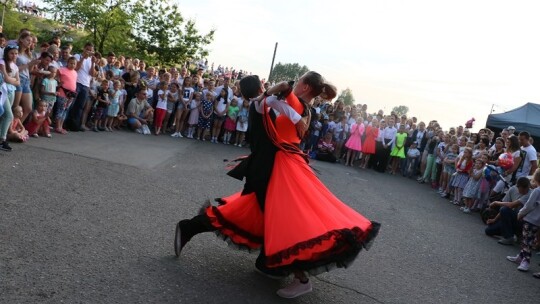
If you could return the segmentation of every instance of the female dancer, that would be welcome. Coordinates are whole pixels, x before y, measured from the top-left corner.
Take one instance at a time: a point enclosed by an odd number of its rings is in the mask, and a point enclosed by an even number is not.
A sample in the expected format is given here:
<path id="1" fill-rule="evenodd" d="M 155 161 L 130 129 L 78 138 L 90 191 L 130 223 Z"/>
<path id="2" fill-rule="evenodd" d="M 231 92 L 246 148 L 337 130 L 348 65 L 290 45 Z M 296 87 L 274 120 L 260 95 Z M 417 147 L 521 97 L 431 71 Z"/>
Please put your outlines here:
<path id="1" fill-rule="evenodd" d="M 280 116 L 274 118 L 273 111 L 269 111 L 267 103 L 273 106 L 280 104 L 276 97 L 260 98 L 253 101 L 254 106 L 262 113 L 263 131 L 267 133 L 258 133 L 259 139 L 273 145 L 273 151 L 263 153 L 275 154 L 266 185 L 258 183 L 259 187 L 266 188 L 262 203 L 254 192 L 246 193 L 246 186 L 243 191 L 219 200 L 221 205 L 217 207 L 211 206 L 206 208 L 203 214 L 189 220 L 180 221 L 177 226 L 175 242 L 176 253 L 179 254 L 184 245 L 197 233 L 215 230 L 235 244 L 250 249 L 261 249 L 262 258 L 265 268 L 294 274 L 295 278 L 291 285 L 277 291 L 279 295 L 286 298 L 293 298 L 311 291 L 311 283 L 304 272 L 314 275 L 327 271 L 333 267 L 346 267 L 352 263 L 362 248 L 368 248 L 378 231 L 380 225 L 370 221 L 337 199 L 317 178 L 307 164 L 307 158 L 298 147 L 301 137 L 295 126 L 297 119 L 290 110 L 299 114 L 309 113 L 308 105 L 314 97 L 322 95 L 325 99 L 336 97 L 335 87 L 325 83 L 321 75 L 315 72 L 308 72 L 300 78 L 292 91 L 287 83 L 282 83 L 265 92 L 265 96 L 275 93 L 286 96 L 287 104 L 279 109 Z M 267 170 L 269 165 L 252 158 L 243 172 Z M 240 85 L 244 98 L 250 98 L 248 92 L 243 78 Z M 250 182 L 246 174 L 246 185 Z"/>

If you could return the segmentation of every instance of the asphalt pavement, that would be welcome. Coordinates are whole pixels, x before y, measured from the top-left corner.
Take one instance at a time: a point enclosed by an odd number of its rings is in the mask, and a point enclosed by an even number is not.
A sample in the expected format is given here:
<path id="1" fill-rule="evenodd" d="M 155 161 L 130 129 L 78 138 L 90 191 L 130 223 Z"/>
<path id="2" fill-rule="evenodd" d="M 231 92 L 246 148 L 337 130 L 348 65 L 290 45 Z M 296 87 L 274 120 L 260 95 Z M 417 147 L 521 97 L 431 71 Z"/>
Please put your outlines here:
<path id="1" fill-rule="evenodd" d="M 179 260 L 174 255 L 173 245 L 174 227 L 178 220 L 194 216 L 205 200 L 234 193 L 242 187 L 242 183 L 226 176 L 225 161 L 248 153 L 248 149 L 164 136 L 147 136 L 125 132 L 102 133 L 86 132 L 35 139 L 25 144 L 13 144 L 13 152 L 0 152 L 0 303 L 510 303 L 540 303 L 540 281 L 530 274 L 540 271 L 540 255 L 533 255 L 531 271 L 523 273 L 516 270 L 517 265 L 507 262 L 504 257 L 519 253 L 519 245 L 504 246 L 483 234 L 484 226 L 477 214 L 464 214 L 428 187 L 402 177 L 314 161 L 313 166 L 321 171 L 320 178 L 338 197 L 365 216 L 382 224 L 381 232 L 370 250 L 362 252 L 351 267 L 326 273 L 312 279 L 314 291 L 297 299 L 283 300 L 274 293 L 287 282 L 267 279 L 254 272 L 255 254 L 235 250 L 212 234 L 198 235 L 186 246 Z"/>

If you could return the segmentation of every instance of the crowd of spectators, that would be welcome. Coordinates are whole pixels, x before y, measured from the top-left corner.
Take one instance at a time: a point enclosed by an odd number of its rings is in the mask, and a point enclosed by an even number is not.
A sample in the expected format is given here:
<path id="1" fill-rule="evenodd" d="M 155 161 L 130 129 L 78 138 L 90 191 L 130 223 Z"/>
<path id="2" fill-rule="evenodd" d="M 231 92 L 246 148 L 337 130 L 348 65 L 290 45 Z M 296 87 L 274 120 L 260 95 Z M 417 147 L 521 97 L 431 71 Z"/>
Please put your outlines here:
<path id="1" fill-rule="evenodd" d="M 136 58 L 129 58 L 110 52 L 104 56 L 94 51 L 94 46 L 88 42 L 80 54 L 75 55 L 70 45 L 63 45 L 58 37 L 39 44 L 35 35 L 23 29 L 15 41 L 0 34 L 0 49 L 2 56 L 0 63 L 0 150 L 11 151 L 10 142 L 24 142 L 33 137 L 52 137 L 52 132 L 62 136 L 70 132 L 112 132 L 123 128 L 147 135 L 182 137 L 241 147 L 248 144 L 245 135 L 247 130 L 250 101 L 242 98 L 237 81 L 248 73 L 220 66 L 216 68 L 203 61 L 178 67 L 153 67 Z M 347 105 L 339 99 L 334 102 L 317 98 L 313 102 L 311 109 L 311 124 L 300 146 L 313 159 L 352 166 L 410 178 L 429 185 L 465 213 L 479 212 L 485 215 L 487 235 L 501 235 L 500 244 L 514 244 L 516 236 L 521 238 L 522 249 L 519 255 L 507 259 L 519 263 L 518 270 L 529 270 L 531 248 L 539 246 L 538 230 L 540 226 L 540 188 L 533 189 L 540 181 L 537 152 L 532 145 L 532 138 L 526 130 L 517 131 L 510 126 L 497 135 L 487 128 L 475 133 L 462 126 L 444 128 L 435 120 L 425 123 L 416 118 L 394 113 L 386 114 L 381 110 L 374 114 L 368 112 L 368 105 Z M 271 83 L 263 82 L 267 89 Z"/>

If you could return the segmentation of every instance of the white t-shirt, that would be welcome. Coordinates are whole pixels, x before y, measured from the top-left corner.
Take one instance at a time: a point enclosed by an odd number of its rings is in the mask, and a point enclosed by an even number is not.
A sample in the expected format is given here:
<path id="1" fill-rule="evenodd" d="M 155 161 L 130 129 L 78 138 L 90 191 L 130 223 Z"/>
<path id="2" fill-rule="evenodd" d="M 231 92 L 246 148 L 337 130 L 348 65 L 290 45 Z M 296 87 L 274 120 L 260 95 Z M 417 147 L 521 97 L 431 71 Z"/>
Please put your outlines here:
<path id="1" fill-rule="evenodd" d="M 447 145 L 443 142 L 440 142 L 437 147 L 437 149 L 439 153 L 438 155 L 439 155 L 436 159 L 436 164 L 441 164 L 444 158 L 444 150 L 446 146 Z"/>
<path id="2" fill-rule="evenodd" d="M 189 101 L 190 97 L 194 92 L 194 89 L 192 87 L 188 87 L 183 89 L 183 90 L 182 98 L 185 104 L 186 103 Z"/>
<path id="3" fill-rule="evenodd" d="M 521 150 L 525 152 L 525 155 L 523 161 L 523 165 L 522 167 L 517 169 L 516 178 L 524 177 L 528 176 L 531 169 L 531 162 L 533 161 L 537 161 L 537 156 L 536 149 L 531 145 L 530 145 L 526 147 L 521 147 Z"/>
<path id="4" fill-rule="evenodd" d="M 231 101 L 234 96 L 232 88 L 229 85 L 228 90 L 228 101 Z M 223 86 L 217 86 L 214 91 L 216 96 L 219 96 L 221 94 L 221 90 L 225 87 Z"/>
<path id="5" fill-rule="evenodd" d="M 89 58 L 84 59 L 80 69 L 77 72 L 77 83 L 79 83 L 87 87 L 89 87 L 92 76 L 91 77 L 90 72 L 92 65 L 92 61 L 91 57 L 87 57 Z"/>
<path id="6" fill-rule="evenodd" d="M 220 113 L 224 111 L 225 110 L 227 105 L 227 101 L 222 98 L 219 98 L 219 99 L 218 103 L 216 107 L 216 111 Z"/>
<path id="7" fill-rule="evenodd" d="M 16 60 L 16 62 L 18 66 L 25 65 L 29 64 L 32 59 L 33 58 L 26 57 L 28 56 L 24 53 L 20 54 L 19 54 Z M 20 77 L 22 77 L 28 79 L 30 78 L 29 70 L 27 66 L 26 68 L 22 69 L 20 69 Z"/>
<path id="8" fill-rule="evenodd" d="M 19 68 L 18 67 L 14 62 L 10 62 L 11 73 L 8 73 L 9 76 L 15 78 L 18 72 L 19 72 Z M 0 65 L 6 66 L 4 59 L 0 59 Z M 7 70 L 6 71 L 7 73 Z"/>
<path id="9" fill-rule="evenodd" d="M 159 90 L 158 93 L 158 101 L 156 106 L 157 107 L 155 108 L 167 110 L 167 97 L 166 97 L 169 92 L 168 90 L 164 91 L 163 90 Z M 163 98 L 160 96 L 163 95 Z"/>

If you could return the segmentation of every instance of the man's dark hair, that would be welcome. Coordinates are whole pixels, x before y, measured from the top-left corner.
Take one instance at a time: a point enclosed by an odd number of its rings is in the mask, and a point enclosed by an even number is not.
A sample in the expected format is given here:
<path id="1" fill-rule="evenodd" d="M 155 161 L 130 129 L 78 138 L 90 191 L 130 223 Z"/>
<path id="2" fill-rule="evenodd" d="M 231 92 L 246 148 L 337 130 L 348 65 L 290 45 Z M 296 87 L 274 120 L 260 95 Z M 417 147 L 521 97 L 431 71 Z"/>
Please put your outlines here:
<path id="1" fill-rule="evenodd" d="M 523 131 L 519 133 L 520 138 L 522 135 L 525 139 L 529 140 L 530 138 L 530 133 L 526 131 Z"/>
<path id="2" fill-rule="evenodd" d="M 88 47 L 94 47 L 94 44 L 91 42 L 87 42 L 84 46 L 85 48 Z"/>
<path id="3" fill-rule="evenodd" d="M 521 188 L 530 188 L 530 180 L 526 177 L 521 177 L 517 180 L 516 185 L 516 187 Z"/>
<path id="4" fill-rule="evenodd" d="M 261 83 L 258 76 L 256 75 L 251 75 L 245 77 L 240 80 L 240 88 L 242 96 L 247 99 L 253 98 L 257 96 L 261 87 Z"/>

